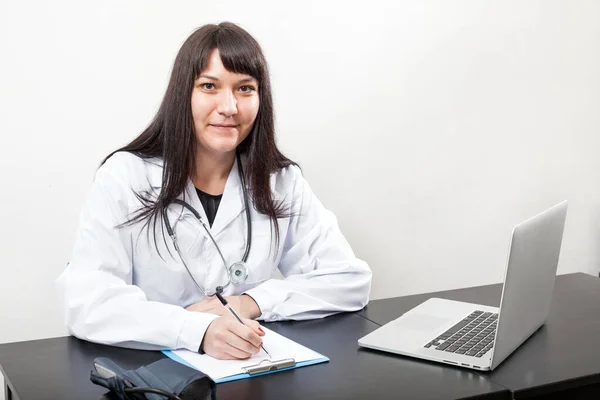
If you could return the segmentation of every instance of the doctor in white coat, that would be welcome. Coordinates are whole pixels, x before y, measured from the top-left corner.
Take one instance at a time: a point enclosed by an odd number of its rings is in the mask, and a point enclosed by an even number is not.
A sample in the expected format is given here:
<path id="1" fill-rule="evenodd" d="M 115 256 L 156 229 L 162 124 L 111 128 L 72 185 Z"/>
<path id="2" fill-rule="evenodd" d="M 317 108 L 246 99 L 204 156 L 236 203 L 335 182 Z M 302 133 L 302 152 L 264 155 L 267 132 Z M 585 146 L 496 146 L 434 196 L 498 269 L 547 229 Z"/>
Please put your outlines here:
<path id="1" fill-rule="evenodd" d="M 82 212 L 70 263 L 57 282 L 63 295 L 66 321 L 70 333 L 88 341 L 140 349 L 186 349 L 203 352 L 222 359 L 244 359 L 259 351 L 264 333 L 256 320 L 271 321 L 321 318 L 335 313 L 362 309 L 368 301 L 372 273 L 366 263 L 357 258 L 337 226 L 336 218 L 317 199 L 297 166 L 276 149 L 273 110 L 267 65 L 259 45 L 246 31 L 231 23 L 202 26 L 185 41 L 175 60 L 169 84 L 157 115 L 145 131 L 131 143 L 109 155 L 98 170 L 91 192 Z M 244 319 L 241 325 L 213 295 L 220 285 L 228 302 Z M 278 268 L 284 279 L 272 278 Z M 245 267 L 235 263 L 244 260 Z"/>

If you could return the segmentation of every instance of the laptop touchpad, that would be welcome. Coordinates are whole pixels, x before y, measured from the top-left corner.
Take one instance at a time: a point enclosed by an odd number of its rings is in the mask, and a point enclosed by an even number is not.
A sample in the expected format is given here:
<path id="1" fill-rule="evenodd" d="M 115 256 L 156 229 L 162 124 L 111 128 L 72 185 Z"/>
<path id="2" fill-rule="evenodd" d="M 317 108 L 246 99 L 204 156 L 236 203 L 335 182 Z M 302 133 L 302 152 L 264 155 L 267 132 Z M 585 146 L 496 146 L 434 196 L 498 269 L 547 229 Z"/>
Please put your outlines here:
<path id="1" fill-rule="evenodd" d="M 449 319 L 430 315 L 416 314 L 409 314 L 405 315 L 398 319 L 398 325 L 404 329 L 408 329 L 422 331 L 428 331 L 435 330 L 443 326 L 448 324 Z"/>

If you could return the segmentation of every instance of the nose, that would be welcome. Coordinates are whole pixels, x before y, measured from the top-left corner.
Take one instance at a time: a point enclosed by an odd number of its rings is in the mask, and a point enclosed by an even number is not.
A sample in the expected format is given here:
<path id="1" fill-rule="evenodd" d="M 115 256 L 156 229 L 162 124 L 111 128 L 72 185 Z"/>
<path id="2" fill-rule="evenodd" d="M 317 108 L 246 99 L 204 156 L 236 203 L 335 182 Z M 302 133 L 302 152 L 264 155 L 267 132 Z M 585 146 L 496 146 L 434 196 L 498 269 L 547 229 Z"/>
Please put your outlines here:
<path id="1" fill-rule="evenodd" d="M 218 113 L 224 115 L 225 117 L 229 117 L 237 114 L 237 100 L 231 90 L 223 90 L 219 97 L 217 109 Z"/>

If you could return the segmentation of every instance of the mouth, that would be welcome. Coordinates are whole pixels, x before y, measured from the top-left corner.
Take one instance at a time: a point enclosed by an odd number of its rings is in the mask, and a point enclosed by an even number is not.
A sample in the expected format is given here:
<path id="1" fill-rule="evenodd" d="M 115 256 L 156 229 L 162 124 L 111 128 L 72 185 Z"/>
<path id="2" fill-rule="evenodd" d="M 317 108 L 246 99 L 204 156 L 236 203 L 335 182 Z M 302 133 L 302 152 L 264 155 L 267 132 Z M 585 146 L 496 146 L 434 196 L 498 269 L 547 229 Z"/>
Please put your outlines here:
<path id="1" fill-rule="evenodd" d="M 239 126 L 235 124 L 210 124 L 208 125 L 216 128 L 225 129 L 236 128 Z"/>

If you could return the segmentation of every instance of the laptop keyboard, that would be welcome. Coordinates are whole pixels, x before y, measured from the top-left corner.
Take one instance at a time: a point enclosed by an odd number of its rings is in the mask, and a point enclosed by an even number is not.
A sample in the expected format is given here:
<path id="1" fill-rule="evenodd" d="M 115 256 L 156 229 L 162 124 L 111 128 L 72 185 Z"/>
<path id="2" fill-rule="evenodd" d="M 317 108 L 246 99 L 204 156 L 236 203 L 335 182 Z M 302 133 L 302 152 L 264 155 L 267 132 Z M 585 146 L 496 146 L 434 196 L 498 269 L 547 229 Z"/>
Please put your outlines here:
<path id="1" fill-rule="evenodd" d="M 468 356 L 481 357 L 493 347 L 497 324 L 498 314 L 489 312 L 475 311 L 467 317 L 424 346 L 425 347 L 458 354 L 463 354 Z"/>

